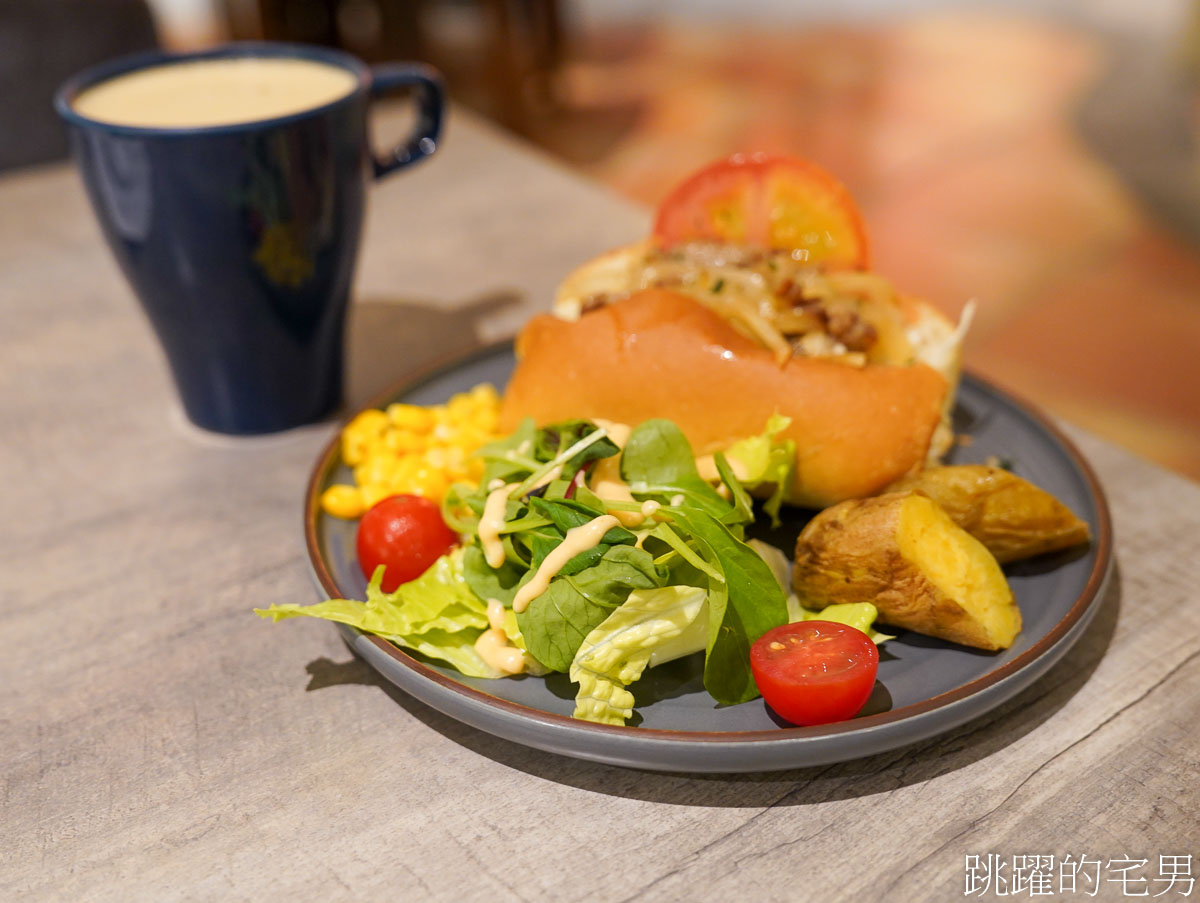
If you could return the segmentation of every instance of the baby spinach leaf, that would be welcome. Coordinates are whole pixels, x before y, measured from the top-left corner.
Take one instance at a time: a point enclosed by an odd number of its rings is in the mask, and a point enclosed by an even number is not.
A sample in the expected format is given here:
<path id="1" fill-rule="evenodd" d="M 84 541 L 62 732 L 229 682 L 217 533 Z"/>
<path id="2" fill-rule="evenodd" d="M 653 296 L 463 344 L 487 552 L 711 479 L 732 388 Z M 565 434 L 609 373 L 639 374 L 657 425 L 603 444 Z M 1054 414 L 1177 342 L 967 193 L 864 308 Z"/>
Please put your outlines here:
<path id="1" fill-rule="evenodd" d="M 626 443 L 621 459 L 621 476 L 627 483 L 642 482 L 659 485 L 668 485 L 687 475 L 698 476 L 692 448 L 680 429 L 671 421 L 663 419 L 653 419 L 644 422 L 632 431 Z"/>
<path id="2" fill-rule="evenodd" d="M 534 599 L 527 608 L 517 614 L 517 624 L 526 643 L 528 653 L 551 670 L 566 672 L 584 638 L 609 615 L 612 607 L 591 601 L 562 576 L 551 581 L 546 591 Z"/>
<path id="3" fill-rule="evenodd" d="M 525 532 L 519 535 L 520 541 L 528 546 L 530 553 L 530 570 L 536 570 L 544 560 L 563 540 L 563 535 L 551 524 L 545 527 Z"/>
<path id="4" fill-rule="evenodd" d="M 664 585 L 666 571 L 656 568 L 652 557 L 644 551 L 628 545 L 616 545 L 608 548 L 596 564 L 573 575 L 564 577 L 579 593 L 592 603 L 614 608 L 622 604 L 633 589 L 648 589 Z"/>
<path id="5" fill-rule="evenodd" d="M 691 446 L 684 435 L 674 423 L 662 418 L 645 422 L 632 431 L 623 451 L 621 462 L 621 474 L 637 497 L 655 496 L 656 500 L 669 505 L 675 496 L 683 496 L 682 504 L 703 510 L 718 517 L 725 515 L 732 507 L 697 472 Z"/>
<path id="6" fill-rule="evenodd" d="M 464 578 L 472 592 L 482 600 L 497 599 L 510 607 L 518 585 L 527 570 L 524 566 L 507 559 L 500 568 L 494 569 L 489 566 L 481 549 L 475 545 L 469 545 L 464 550 L 462 560 Z"/>
<path id="7" fill-rule="evenodd" d="M 719 570 L 724 578 L 723 582 L 712 580 L 709 585 L 709 634 L 704 677 L 706 689 L 719 703 L 733 704 L 753 699 L 758 693 L 749 666 L 749 648 L 768 629 L 788 622 L 788 616 L 784 594 L 770 568 L 752 549 L 740 540 L 723 524 L 705 512 L 686 510 L 675 514 L 674 528 L 687 532 L 696 543 L 696 547 L 708 565 Z"/>
<path id="8" fill-rule="evenodd" d="M 531 509 L 553 522 L 556 527 L 565 534 L 567 530 L 587 524 L 604 513 L 604 509 L 595 510 L 580 501 L 571 499 L 549 500 L 541 498 L 530 498 Z M 633 544 L 636 540 L 636 534 L 620 526 L 614 526 L 605 533 L 602 542 L 608 544 L 628 543 Z"/>

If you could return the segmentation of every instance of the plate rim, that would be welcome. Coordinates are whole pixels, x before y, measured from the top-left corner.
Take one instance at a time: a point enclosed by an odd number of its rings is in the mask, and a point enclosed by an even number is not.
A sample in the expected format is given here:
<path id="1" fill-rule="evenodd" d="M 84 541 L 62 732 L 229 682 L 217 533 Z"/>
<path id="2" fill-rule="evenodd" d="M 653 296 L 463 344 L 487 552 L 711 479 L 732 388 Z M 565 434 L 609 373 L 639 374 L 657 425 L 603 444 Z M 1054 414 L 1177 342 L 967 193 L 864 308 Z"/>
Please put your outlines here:
<path id="1" fill-rule="evenodd" d="M 458 681 L 438 671 L 379 636 L 348 628 L 408 671 L 470 701 L 518 717 L 557 728 L 570 728 L 613 738 L 625 737 L 690 746 L 708 744 L 747 746 L 786 740 L 814 740 L 873 730 L 945 710 L 996 687 L 1045 659 L 1093 611 L 1111 568 L 1112 528 L 1108 499 L 1093 468 L 1074 443 L 1038 406 L 968 369 L 962 369 L 960 381 L 968 380 L 1013 406 L 1054 438 L 1083 479 L 1097 509 L 1096 561 L 1081 592 L 1065 615 L 1023 653 L 974 679 L 935 696 L 898 708 L 829 725 L 741 731 L 695 731 L 600 724 L 546 711 L 496 696 Z M 412 369 L 345 416 L 319 454 L 309 476 L 304 499 L 304 540 L 313 579 L 332 598 L 344 598 L 321 553 L 318 527 L 320 494 L 327 476 L 338 464 L 342 428 L 361 412 L 381 406 L 456 367 L 512 349 L 516 339 L 509 337 L 490 342 L 469 344 L 440 355 Z"/>

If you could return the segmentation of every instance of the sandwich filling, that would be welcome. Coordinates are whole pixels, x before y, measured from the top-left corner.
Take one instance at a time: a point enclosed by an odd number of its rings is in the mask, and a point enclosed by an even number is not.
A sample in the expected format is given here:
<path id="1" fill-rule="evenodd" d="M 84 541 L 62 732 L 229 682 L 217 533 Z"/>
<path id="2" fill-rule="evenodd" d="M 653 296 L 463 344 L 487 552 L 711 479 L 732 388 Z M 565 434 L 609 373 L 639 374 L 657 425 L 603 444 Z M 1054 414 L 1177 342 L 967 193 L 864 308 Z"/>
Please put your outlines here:
<path id="1" fill-rule="evenodd" d="M 692 297 L 728 320 L 740 332 L 771 350 L 781 363 L 792 357 L 833 358 L 857 367 L 870 363 L 905 365 L 917 361 L 916 335 L 909 334 L 918 317 L 884 277 L 853 270 L 827 271 L 808 262 L 804 251 L 787 251 L 699 242 L 686 242 L 665 249 L 647 242 L 598 261 L 576 293 L 561 294 L 556 311 L 568 319 L 650 288 L 668 289 Z"/>

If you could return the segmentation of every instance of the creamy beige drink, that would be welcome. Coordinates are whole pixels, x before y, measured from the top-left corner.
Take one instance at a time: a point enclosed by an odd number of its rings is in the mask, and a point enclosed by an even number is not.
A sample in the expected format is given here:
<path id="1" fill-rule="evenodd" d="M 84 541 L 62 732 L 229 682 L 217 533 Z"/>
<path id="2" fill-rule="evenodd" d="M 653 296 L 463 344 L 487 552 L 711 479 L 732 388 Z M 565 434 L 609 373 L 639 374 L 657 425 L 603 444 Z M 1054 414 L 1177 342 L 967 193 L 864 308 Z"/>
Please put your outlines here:
<path id="1" fill-rule="evenodd" d="M 350 94 L 358 84 L 354 74 L 345 69 L 318 61 L 279 57 L 234 57 L 158 65 L 115 77 L 82 91 L 71 105 L 76 112 L 91 119 L 118 125 L 160 128 L 192 128 L 230 125 L 282 117 L 319 107 Z"/>

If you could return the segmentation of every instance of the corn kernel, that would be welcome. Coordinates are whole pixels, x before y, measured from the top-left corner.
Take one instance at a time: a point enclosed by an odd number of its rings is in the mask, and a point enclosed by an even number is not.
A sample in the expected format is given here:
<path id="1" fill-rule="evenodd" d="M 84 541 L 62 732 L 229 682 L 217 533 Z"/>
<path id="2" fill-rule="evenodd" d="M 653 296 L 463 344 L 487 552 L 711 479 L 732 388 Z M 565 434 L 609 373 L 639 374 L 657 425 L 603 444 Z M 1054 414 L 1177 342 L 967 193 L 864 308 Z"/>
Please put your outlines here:
<path id="1" fill-rule="evenodd" d="M 356 479 L 362 474 L 359 483 L 386 483 L 393 479 L 397 468 L 397 461 L 395 457 L 387 454 L 376 453 L 369 456 L 360 467 L 355 468 Z"/>
<path id="2" fill-rule="evenodd" d="M 478 479 L 474 477 L 471 469 L 465 465 L 459 465 L 447 468 L 446 475 L 451 483 L 474 482 L 478 482 Z"/>
<path id="3" fill-rule="evenodd" d="M 363 411 L 347 425 L 341 437 L 343 461 L 352 468 L 357 487 L 342 487 L 358 492 L 357 504 L 362 511 L 391 494 L 418 494 L 440 501 L 452 481 L 479 482 L 485 467 L 484 462 L 472 456 L 478 448 L 497 438 L 500 400 L 496 391 L 490 384 L 479 384 L 468 391 L 456 394 L 444 405 L 426 407 L 402 403 L 390 404 L 385 411 Z M 334 495 L 344 512 L 354 510 L 349 494 Z"/>
<path id="4" fill-rule="evenodd" d="M 347 425 L 346 430 L 366 436 L 379 436 L 388 425 L 388 416 L 378 409 L 368 409 L 361 412 Z"/>
<path id="5" fill-rule="evenodd" d="M 420 468 L 416 474 L 412 486 L 411 493 L 440 501 L 449 486 L 449 482 L 441 471 L 430 468 Z"/>
<path id="6" fill-rule="evenodd" d="M 481 446 L 486 444 L 492 440 L 492 434 L 473 427 L 464 427 L 458 431 L 450 441 L 451 447 L 456 449 L 461 453 L 473 452 Z"/>
<path id="7" fill-rule="evenodd" d="M 416 472 L 423 464 L 423 458 L 416 454 L 408 454 L 397 459 L 392 481 L 397 484 L 408 484 L 413 480 Z"/>
<path id="8" fill-rule="evenodd" d="M 357 415 L 343 430 L 341 446 L 343 460 L 349 466 L 354 466 L 361 462 L 371 444 L 378 440 L 387 425 L 387 419 L 383 412 L 376 410 L 366 410 Z"/>
<path id="9" fill-rule="evenodd" d="M 384 445 L 393 452 L 404 453 L 425 450 L 427 443 L 427 437 L 411 429 L 402 428 L 390 430 L 384 435 Z"/>
<path id="10" fill-rule="evenodd" d="M 368 510 L 383 499 L 393 495 L 397 494 L 390 485 L 382 483 L 368 483 L 360 487 L 360 493 L 363 500 L 364 511 Z"/>
<path id="11" fill-rule="evenodd" d="M 479 407 L 476 411 L 471 422 L 471 426 L 475 429 L 485 433 L 491 433 L 495 431 L 498 425 L 499 417 L 499 412 L 498 408 L 492 407 Z"/>
<path id="12" fill-rule="evenodd" d="M 478 404 L 483 405 L 495 406 L 499 404 L 499 396 L 494 386 L 487 383 L 483 383 L 477 385 L 470 390 L 469 394 L 470 398 Z"/>
<path id="13" fill-rule="evenodd" d="M 396 403 L 388 406 L 387 411 L 387 416 L 393 426 L 398 428 L 420 433 L 429 431 L 434 424 L 435 416 L 431 410 L 417 405 Z"/>
<path id="14" fill-rule="evenodd" d="M 358 487 L 342 484 L 338 484 L 329 487 L 322 494 L 320 498 L 321 509 L 326 513 L 332 516 L 344 519 L 352 519 L 361 516 L 365 509 L 362 495 Z"/>
<path id="15" fill-rule="evenodd" d="M 456 426 L 471 422 L 477 410 L 476 404 L 465 393 L 453 397 L 447 406 L 447 417 L 450 423 Z"/>

